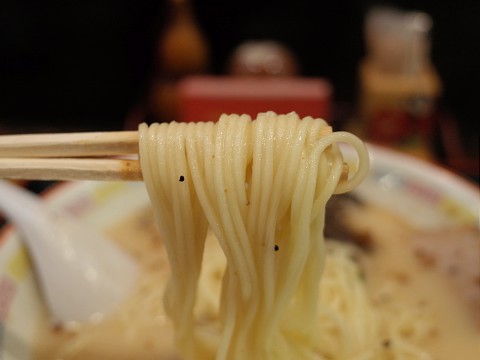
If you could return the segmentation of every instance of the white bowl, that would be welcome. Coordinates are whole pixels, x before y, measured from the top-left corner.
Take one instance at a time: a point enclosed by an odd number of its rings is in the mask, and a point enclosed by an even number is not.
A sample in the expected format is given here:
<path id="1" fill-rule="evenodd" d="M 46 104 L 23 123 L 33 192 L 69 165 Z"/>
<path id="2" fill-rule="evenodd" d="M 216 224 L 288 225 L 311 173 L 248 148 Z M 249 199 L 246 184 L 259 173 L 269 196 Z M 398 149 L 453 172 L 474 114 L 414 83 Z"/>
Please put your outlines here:
<path id="1" fill-rule="evenodd" d="M 369 149 L 372 161 L 369 177 L 355 192 L 365 200 L 375 202 L 396 212 L 416 226 L 427 228 L 433 228 L 441 225 L 469 223 L 478 226 L 479 222 L 480 198 L 478 187 L 435 165 L 386 149 L 370 145 Z M 4 360 L 32 359 L 30 352 L 41 310 L 41 299 L 26 252 L 13 228 L 7 227 L 0 235 L 0 358 Z M 77 182 L 61 184 L 47 194 L 46 200 L 51 206 L 72 214 L 95 227 L 105 229 L 132 213 L 148 204 L 149 200 L 143 183 L 126 183 Z M 352 157 L 351 150 L 345 147 L 344 152 L 347 157 Z"/>

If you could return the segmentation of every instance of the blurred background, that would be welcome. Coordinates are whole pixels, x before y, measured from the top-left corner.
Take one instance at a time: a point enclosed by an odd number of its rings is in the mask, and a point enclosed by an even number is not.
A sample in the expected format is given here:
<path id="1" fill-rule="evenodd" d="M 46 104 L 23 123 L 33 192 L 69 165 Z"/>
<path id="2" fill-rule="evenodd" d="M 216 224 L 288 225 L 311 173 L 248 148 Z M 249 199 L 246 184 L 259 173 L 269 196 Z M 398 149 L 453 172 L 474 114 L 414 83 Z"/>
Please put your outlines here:
<path id="1" fill-rule="evenodd" d="M 93 131 L 132 129 L 141 121 L 191 121 L 191 116 L 215 116 L 215 111 L 241 108 L 254 111 L 263 105 L 275 111 L 282 104 L 323 116 L 337 129 L 349 129 L 370 141 L 397 148 L 442 164 L 464 176 L 478 182 L 480 58 L 478 48 L 480 41 L 480 1 L 365 1 L 250 0 L 234 1 L 210 0 L 105 0 L 101 1 L 37 0 L 0 0 L 0 134 L 36 132 Z"/>

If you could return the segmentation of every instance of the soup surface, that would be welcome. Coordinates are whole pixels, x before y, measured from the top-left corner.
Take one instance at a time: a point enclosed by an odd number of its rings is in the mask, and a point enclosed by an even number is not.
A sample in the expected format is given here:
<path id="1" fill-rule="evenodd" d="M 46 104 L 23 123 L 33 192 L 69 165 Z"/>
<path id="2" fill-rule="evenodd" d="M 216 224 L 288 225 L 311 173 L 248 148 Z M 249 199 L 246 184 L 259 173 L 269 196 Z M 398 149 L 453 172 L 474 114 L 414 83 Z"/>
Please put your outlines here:
<path id="1" fill-rule="evenodd" d="M 463 293 L 478 290 L 479 284 L 465 285 L 474 289 L 462 290 L 457 286 L 459 282 L 451 281 L 440 266 L 434 266 L 428 260 L 437 259 L 434 255 L 422 253 L 418 245 L 419 231 L 392 213 L 378 206 L 353 204 L 344 207 L 341 213 L 344 225 L 360 239 L 356 244 L 327 240 L 332 250 L 327 257 L 324 280 L 321 286 L 321 306 L 332 307 L 335 300 L 329 297 L 328 281 L 344 270 L 336 265 L 335 252 L 347 250 L 350 263 L 359 274 L 357 284 L 360 290 L 365 293 L 381 336 L 374 339 L 376 358 L 394 359 L 395 348 L 410 346 L 421 350 L 425 356 L 420 359 L 448 360 L 453 359 L 473 360 L 480 357 L 479 345 L 480 327 L 472 313 L 478 302 L 465 300 Z M 152 210 L 148 207 L 123 220 L 109 230 L 109 235 L 136 258 L 142 266 L 142 275 L 132 296 L 112 315 L 97 319 L 91 324 L 72 324 L 67 327 L 52 326 L 48 321 L 47 314 L 39 329 L 35 351 L 36 359 L 177 359 L 173 346 L 172 327 L 163 309 L 162 296 L 169 274 L 168 260 L 154 222 Z M 222 275 L 225 264 L 224 256 L 214 237 L 210 236 L 207 241 L 200 284 L 200 294 L 196 309 L 202 334 L 208 341 L 204 354 L 208 354 L 216 347 L 218 327 L 217 316 Z M 472 252 L 480 253 L 480 243 L 477 230 L 467 231 L 473 233 Z M 319 359 L 337 359 L 332 351 L 319 349 Z M 346 345 L 342 358 L 357 359 L 356 353 L 349 353 Z M 346 322 L 345 327 L 366 326 Z M 480 276 L 480 269 L 473 268 L 473 275 Z M 358 337 L 351 342 L 364 341 Z M 367 342 L 364 347 L 372 347 Z M 332 348 L 340 346 L 333 344 Z"/>

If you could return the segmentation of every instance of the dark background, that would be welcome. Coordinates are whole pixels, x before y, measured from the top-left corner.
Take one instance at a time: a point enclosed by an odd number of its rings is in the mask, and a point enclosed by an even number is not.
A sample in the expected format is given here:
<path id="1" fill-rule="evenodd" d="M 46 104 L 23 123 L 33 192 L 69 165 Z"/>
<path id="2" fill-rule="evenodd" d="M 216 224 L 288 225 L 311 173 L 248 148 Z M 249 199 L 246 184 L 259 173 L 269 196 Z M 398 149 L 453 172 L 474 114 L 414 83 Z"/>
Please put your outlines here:
<path id="1" fill-rule="evenodd" d="M 150 78 L 155 68 L 154 51 L 157 39 L 165 23 L 167 6 L 165 1 L 138 0 L 73 1 L 65 0 L 33 1 L 21 0 L 0 0 L 0 132 L 34 131 L 38 129 L 79 130 L 100 130 L 121 129 L 128 114 L 146 95 Z M 480 1 L 310 1 L 302 0 L 280 1 L 256 1 L 196 0 L 192 3 L 198 23 L 208 41 L 212 57 L 209 72 L 216 74 L 224 73 L 228 58 L 234 48 L 243 41 L 251 39 L 271 39 L 280 41 L 292 49 L 298 58 L 302 76 L 325 76 L 334 85 L 335 103 L 355 105 L 357 91 L 357 67 L 364 54 L 363 21 L 366 11 L 374 4 L 388 4 L 409 10 L 424 10 L 432 16 L 434 23 L 432 34 L 432 60 L 444 83 L 444 92 L 439 107 L 454 120 L 461 132 L 462 140 L 469 152 L 478 154 L 479 94 Z"/>

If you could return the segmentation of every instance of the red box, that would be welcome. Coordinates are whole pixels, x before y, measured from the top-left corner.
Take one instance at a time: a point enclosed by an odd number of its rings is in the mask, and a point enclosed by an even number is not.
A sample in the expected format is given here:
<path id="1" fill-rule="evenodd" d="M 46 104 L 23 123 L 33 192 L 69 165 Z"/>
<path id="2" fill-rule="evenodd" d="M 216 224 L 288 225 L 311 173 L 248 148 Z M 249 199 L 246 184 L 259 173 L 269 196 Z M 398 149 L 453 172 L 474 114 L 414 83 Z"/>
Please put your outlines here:
<path id="1" fill-rule="evenodd" d="M 294 111 L 301 117 L 310 116 L 330 120 L 332 90 L 329 82 L 320 78 L 304 78 L 300 77 L 274 78 L 219 76 L 196 76 L 184 78 L 179 84 L 178 95 L 180 116 L 179 121 L 189 122 L 204 121 L 216 121 L 222 113 L 248 114 L 254 119 L 259 112 L 273 111 L 279 114 L 284 114 Z"/>

